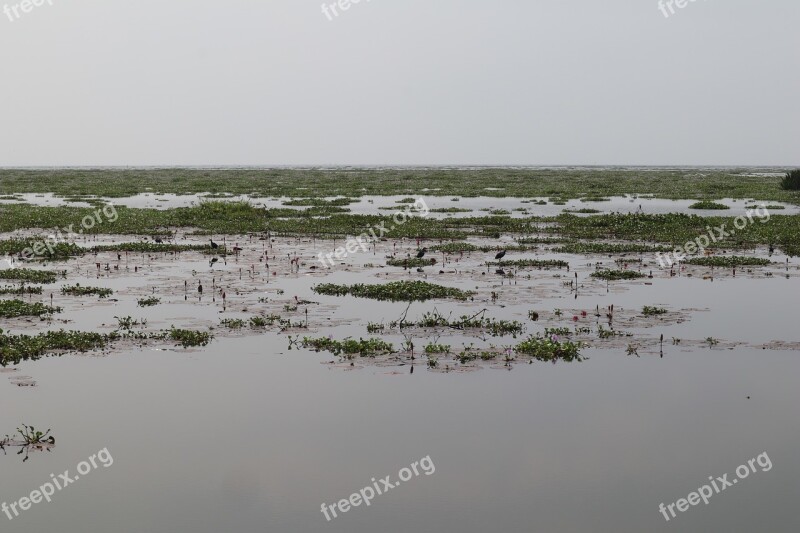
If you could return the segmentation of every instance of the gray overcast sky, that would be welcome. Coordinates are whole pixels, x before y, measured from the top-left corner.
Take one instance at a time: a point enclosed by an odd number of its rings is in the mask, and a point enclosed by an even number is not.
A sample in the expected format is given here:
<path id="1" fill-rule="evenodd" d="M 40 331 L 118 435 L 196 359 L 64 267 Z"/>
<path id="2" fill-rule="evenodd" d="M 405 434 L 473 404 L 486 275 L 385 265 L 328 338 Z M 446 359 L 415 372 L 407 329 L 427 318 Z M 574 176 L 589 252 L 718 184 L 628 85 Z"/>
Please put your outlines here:
<path id="1" fill-rule="evenodd" d="M 785 165 L 800 163 L 800 0 L 697 0 L 665 19 L 656 0 L 365 0 L 330 21 L 321 11 L 321 0 L 48 0 L 13 21 L 0 13 L 0 166 L 30 165 L 533 164 L 721 164 Z M 22 0 L 0 0 L 11 7 Z"/>

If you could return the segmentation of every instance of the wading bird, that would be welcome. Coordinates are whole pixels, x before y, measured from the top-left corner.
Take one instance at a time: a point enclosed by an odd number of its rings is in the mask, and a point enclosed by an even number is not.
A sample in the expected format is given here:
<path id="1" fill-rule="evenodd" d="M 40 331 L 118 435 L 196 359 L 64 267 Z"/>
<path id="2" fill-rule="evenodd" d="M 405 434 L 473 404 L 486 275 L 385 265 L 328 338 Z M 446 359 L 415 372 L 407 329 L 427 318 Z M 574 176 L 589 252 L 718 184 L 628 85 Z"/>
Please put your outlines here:
<path id="1" fill-rule="evenodd" d="M 502 250 L 502 251 L 497 254 L 496 253 L 495 259 L 498 260 L 502 259 L 506 254 L 506 250 Z"/>
<path id="2" fill-rule="evenodd" d="M 427 251 L 428 251 L 427 248 L 423 248 L 417 253 L 416 257 L 419 259 L 423 258 Z"/>
<path id="3" fill-rule="evenodd" d="M 220 246 L 218 244 L 213 241 L 213 239 L 210 239 L 211 248 L 216 249 Z"/>

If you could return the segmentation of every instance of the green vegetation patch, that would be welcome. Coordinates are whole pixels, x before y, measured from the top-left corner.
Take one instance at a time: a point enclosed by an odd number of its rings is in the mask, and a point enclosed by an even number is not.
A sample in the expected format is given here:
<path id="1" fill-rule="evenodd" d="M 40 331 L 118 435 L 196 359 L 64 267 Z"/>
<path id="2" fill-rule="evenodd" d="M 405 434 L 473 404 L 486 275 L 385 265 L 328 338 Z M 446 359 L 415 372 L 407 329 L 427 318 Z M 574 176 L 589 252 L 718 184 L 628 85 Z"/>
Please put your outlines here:
<path id="1" fill-rule="evenodd" d="M 40 317 L 44 315 L 48 315 L 61 312 L 63 308 L 49 306 L 39 303 L 29 303 L 19 300 L 0 300 L 0 318 L 12 318 L 24 316 L 33 316 Z"/>
<path id="2" fill-rule="evenodd" d="M 645 275 L 631 270 L 603 270 L 591 273 L 591 277 L 609 281 L 628 280 L 640 279 L 645 277 Z"/>
<path id="3" fill-rule="evenodd" d="M 580 342 L 564 341 L 559 341 L 555 336 L 548 338 L 539 335 L 531 337 L 519 344 L 514 348 L 514 352 L 518 354 L 528 356 L 541 361 L 555 362 L 560 360 L 568 362 L 579 361 L 583 361 L 580 351 L 582 346 Z"/>
<path id="4" fill-rule="evenodd" d="M 113 294 L 113 289 L 94 287 L 83 287 L 78 284 L 74 286 L 68 286 L 62 287 L 61 292 L 63 295 L 80 296 L 96 295 L 101 298 L 105 298 Z"/>
<path id="5" fill-rule="evenodd" d="M 364 357 L 375 357 L 379 355 L 389 354 L 394 352 L 393 345 L 380 339 L 372 338 L 365 339 L 361 338 L 357 340 L 353 339 L 347 339 L 339 341 L 326 337 L 315 338 L 305 337 L 302 341 L 303 348 L 310 348 L 318 352 L 323 351 L 327 351 L 332 353 L 337 356 L 343 356 L 350 359 L 357 355 Z"/>
<path id="6" fill-rule="evenodd" d="M 53 271 L 36 270 L 21 268 L 14 269 L 0 270 L 0 279 L 7 280 L 23 281 L 29 283 L 49 284 L 54 283 L 57 279 L 57 273 Z"/>
<path id="7" fill-rule="evenodd" d="M 689 206 L 689 209 L 704 210 L 727 210 L 731 208 L 723 204 L 711 201 L 701 201 L 693 204 Z"/>
<path id="8" fill-rule="evenodd" d="M 6 367 L 10 364 L 18 364 L 24 360 L 36 360 L 47 354 L 69 352 L 84 352 L 104 347 L 107 342 L 107 337 L 98 333 L 92 333 L 73 331 L 50 331 L 36 335 L 9 335 L 0 330 L 0 366 Z"/>
<path id="9" fill-rule="evenodd" d="M 736 256 L 710 256 L 708 257 L 698 257 L 689 259 L 684 262 L 687 264 L 702 266 L 729 267 L 746 266 L 765 266 L 771 264 L 770 260 L 761 258 Z"/>
<path id="10" fill-rule="evenodd" d="M 432 299 L 449 298 L 460 300 L 465 300 L 474 293 L 421 281 L 399 281 L 378 285 L 358 284 L 352 285 L 322 284 L 315 286 L 312 290 L 320 295 L 339 296 L 351 295 L 355 297 L 372 299 L 384 301 L 424 301 Z"/>

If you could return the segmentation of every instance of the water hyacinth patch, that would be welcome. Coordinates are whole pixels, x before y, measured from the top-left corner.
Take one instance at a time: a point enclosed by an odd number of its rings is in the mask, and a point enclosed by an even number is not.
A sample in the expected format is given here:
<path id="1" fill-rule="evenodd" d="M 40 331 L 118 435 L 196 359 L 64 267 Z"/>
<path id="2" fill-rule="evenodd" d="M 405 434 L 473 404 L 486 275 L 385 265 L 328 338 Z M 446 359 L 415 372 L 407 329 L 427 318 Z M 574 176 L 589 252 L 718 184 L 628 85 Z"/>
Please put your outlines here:
<path id="1" fill-rule="evenodd" d="M 689 259 L 683 262 L 690 265 L 705 266 L 726 267 L 749 266 L 765 266 L 771 264 L 771 260 L 760 258 L 736 256 L 712 256 L 710 257 L 698 257 Z"/>
<path id="2" fill-rule="evenodd" d="M 343 341 L 338 341 L 334 340 L 330 337 L 322 337 L 318 338 L 304 337 L 301 344 L 305 348 L 311 348 L 318 352 L 323 351 L 327 351 L 332 353 L 337 356 L 343 355 L 349 359 L 356 355 L 363 357 L 373 357 L 386 354 L 394 353 L 393 345 L 380 339 L 371 338 L 367 339 L 359 338 L 358 340 L 352 339 L 346 339 Z"/>
<path id="3" fill-rule="evenodd" d="M 689 209 L 704 210 L 727 210 L 731 208 L 723 204 L 711 201 L 701 201 L 693 204 L 689 206 Z"/>
<path id="4" fill-rule="evenodd" d="M 547 260 L 525 259 L 520 259 L 516 260 L 510 260 L 495 262 L 489 262 L 488 265 L 492 266 L 526 268 L 546 269 L 555 268 L 565 268 L 569 267 L 569 263 L 567 261 L 559 260 Z"/>
<path id="5" fill-rule="evenodd" d="M 467 300 L 473 293 L 454 288 L 442 286 L 422 281 L 399 281 L 380 285 L 357 284 L 353 285 L 321 284 L 311 288 L 315 293 L 332 296 L 340 296 L 351 295 L 355 297 L 373 299 L 383 301 L 425 301 L 430 299 L 449 298 L 460 300 Z"/>
<path id="6" fill-rule="evenodd" d="M 435 265 L 437 262 L 435 258 L 418 258 L 414 257 L 414 258 L 399 259 L 395 258 L 387 260 L 387 265 L 395 267 L 412 268 L 427 267 Z"/>
<path id="7" fill-rule="evenodd" d="M 94 287 L 83 287 L 78 284 L 74 286 L 68 286 L 62 287 L 61 292 L 64 295 L 79 296 L 96 295 L 101 298 L 105 298 L 113 294 L 113 289 Z"/>
<path id="8" fill-rule="evenodd" d="M 63 310 L 59 307 L 53 307 L 38 303 L 29 303 L 14 299 L 15 300 L 0 300 L 0 318 L 12 318 L 24 316 L 34 316 L 39 317 L 56 313 L 59 313 Z"/>
<path id="9" fill-rule="evenodd" d="M 35 294 L 40 295 L 42 294 L 43 290 L 41 286 L 25 286 L 24 284 L 19 286 L 10 286 L 0 287 L 0 295 L 16 295 L 20 296 L 25 295 L 31 295 Z"/>
<path id="10" fill-rule="evenodd" d="M 137 299 L 137 305 L 140 307 L 146 307 L 158 305 L 162 301 L 157 297 L 153 296 L 149 297 Z"/>
<path id="11" fill-rule="evenodd" d="M 50 331 L 36 335 L 9 335 L 0 330 L 0 366 L 6 367 L 10 364 L 17 364 L 24 360 L 36 360 L 46 355 L 59 355 L 66 352 L 84 352 L 104 347 L 108 341 L 108 337 L 101 334 L 75 331 Z"/>
<path id="12" fill-rule="evenodd" d="M 0 279 L 9 280 L 21 281 L 29 283 L 50 284 L 56 282 L 58 274 L 53 271 L 36 270 L 21 268 L 0 270 Z"/>
<path id="13" fill-rule="evenodd" d="M 519 344 L 514 348 L 514 352 L 520 355 L 525 355 L 541 361 L 550 361 L 554 363 L 559 360 L 568 362 L 577 361 L 583 361 L 584 359 L 580 354 L 580 350 L 582 346 L 580 342 L 576 343 L 569 341 L 561 341 L 557 335 L 546 337 L 537 334 Z"/>
<path id="14" fill-rule="evenodd" d="M 591 277 L 609 281 L 630 280 L 643 278 L 646 276 L 638 272 L 627 270 L 603 270 L 591 273 Z"/>

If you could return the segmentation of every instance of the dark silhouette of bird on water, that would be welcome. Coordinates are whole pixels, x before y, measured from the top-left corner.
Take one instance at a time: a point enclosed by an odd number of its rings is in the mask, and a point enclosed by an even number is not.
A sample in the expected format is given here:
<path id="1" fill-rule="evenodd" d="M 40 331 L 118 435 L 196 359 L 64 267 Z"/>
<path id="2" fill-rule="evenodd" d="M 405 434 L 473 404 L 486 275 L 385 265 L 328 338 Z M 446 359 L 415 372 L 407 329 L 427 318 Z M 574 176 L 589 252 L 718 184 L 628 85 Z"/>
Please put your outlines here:
<path id="1" fill-rule="evenodd" d="M 220 246 L 218 244 L 213 241 L 213 239 L 210 239 L 211 248 L 216 249 Z"/>
<path id="2" fill-rule="evenodd" d="M 416 257 L 419 259 L 423 258 L 427 251 L 428 251 L 427 248 L 423 248 L 417 253 Z"/>
<path id="3" fill-rule="evenodd" d="M 199 294 L 202 295 L 203 291 L 203 287 L 201 282 L 199 282 L 198 285 L 198 289 L 197 289 Z"/>
<path id="4" fill-rule="evenodd" d="M 218 257 L 213 257 L 210 261 L 209 266 L 211 267 L 216 263 L 219 261 Z"/>
<path id="5" fill-rule="evenodd" d="M 506 254 L 506 250 L 502 250 L 502 251 L 497 254 L 496 253 L 495 259 L 498 260 L 502 259 Z"/>
<path id="6" fill-rule="evenodd" d="M 162 244 L 163 242 L 163 240 L 159 237 L 155 237 L 154 242 L 158 244 Z"/>

